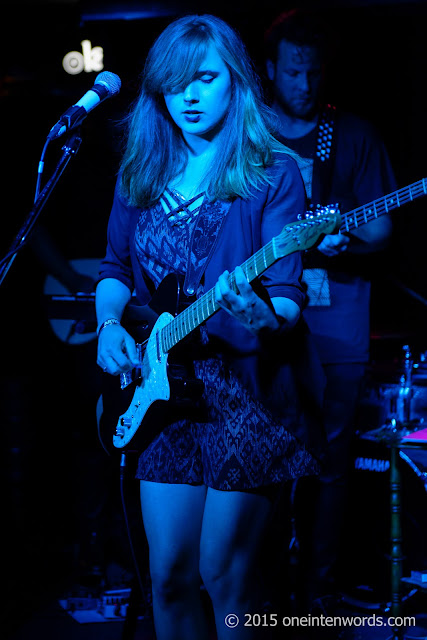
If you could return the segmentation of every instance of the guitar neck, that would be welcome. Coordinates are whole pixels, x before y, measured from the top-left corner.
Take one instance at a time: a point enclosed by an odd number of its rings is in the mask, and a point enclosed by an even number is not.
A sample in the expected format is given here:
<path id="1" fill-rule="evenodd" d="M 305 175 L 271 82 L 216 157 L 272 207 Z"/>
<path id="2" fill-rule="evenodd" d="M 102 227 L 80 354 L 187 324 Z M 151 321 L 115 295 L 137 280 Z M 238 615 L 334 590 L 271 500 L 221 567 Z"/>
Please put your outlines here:
<path id="1" fill-rule="evenodd" d="M 312 247 L 322 234 L 336 232 L 340 226 L 341 218 L 339 213 L 335 211 L 330 211 L 311 219 L 304 219 L 287 224 L 282 231 L 243 263 L 241 267 L 248 281 L 250 283 L 278 260 L 294 252 L 304 250 Z M 159 339 L 163 352 L 168 352 L 195 329 L 217 312 L 221 308 L 215 299 L 215 288 L 212 288 L 159 330 Z M 235 270 L 228 277 L 229 287 L 236 292 Z"/>
<path id="2" fill-rule="evenodd" d="M 164 351 L 168 351 L 182 340 L 195 329 L 212 316 L 221 308 L 215 299 L 215 289 L 212 288 L 183 311 L 161 330 L 161 338 Z M 278 259 L 274 246 L 275 238 L 273 239 L 247 260 L 241 266 L 249 283 L 260 275 Z M 228 280 L 230 288 L 234 291 L 237 291 L 235 279 L 235 272 L 233 271 L 229 276 Z"/>
<path id="3" fill-rule="evenodd" d="M 349 212 L 341 214 L 342 222 L 340 228 L 340 232 L 345 233 L 353 230 L 375 219 L 420 197 L 427 195 L 427 178 L 424 178 L 406 187 L 402 188 L 383 197 L 381 197 L 365 205 L 359 207 Z"/>

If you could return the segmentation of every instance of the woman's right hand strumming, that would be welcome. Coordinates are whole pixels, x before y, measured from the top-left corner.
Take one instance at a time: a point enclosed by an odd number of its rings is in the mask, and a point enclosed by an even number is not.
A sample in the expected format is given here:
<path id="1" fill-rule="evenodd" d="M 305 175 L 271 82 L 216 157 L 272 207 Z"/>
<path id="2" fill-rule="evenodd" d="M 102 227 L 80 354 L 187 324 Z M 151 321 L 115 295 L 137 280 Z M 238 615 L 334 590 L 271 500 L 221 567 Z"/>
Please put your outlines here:
<path id="1" fill-rule="evenodd" d="M 98 322 L 98 352 L 97 363 L 104 371 L 114 375 L 126 372 L 139 365 L 135 341 L 120 323 L 125 308 L 131 296 L 129 288 L 120 281 L 114 278 L 107 278 L 99 282 L 96 291 L 96 310 Z"/>
<path id="2" fill-rule="evenodd" d="M 99 335 L 98 344 L 98 354 L 97 363 L 104 371 L 112 375 L 117 375 L 129 371 L 140 364 L 138 357 L 134 339 L 120 324 L 110 324 L 102 329 Z"/>

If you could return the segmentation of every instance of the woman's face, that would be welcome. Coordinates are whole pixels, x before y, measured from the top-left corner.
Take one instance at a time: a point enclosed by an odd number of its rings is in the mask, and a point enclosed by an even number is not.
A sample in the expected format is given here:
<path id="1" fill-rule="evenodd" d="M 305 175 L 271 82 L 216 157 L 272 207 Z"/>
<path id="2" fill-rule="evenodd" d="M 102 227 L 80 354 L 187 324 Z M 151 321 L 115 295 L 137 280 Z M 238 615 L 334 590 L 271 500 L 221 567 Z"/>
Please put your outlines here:
<path id="1" fill-rule="evenodd" d="M 213 137 L 219 131 L 221 123 L 230 105 L 232 86 L 231 77 L 228 68 L 220 56 L 215 46 L 211 44 L 206 55 L 193 79 L 183 91 L 178 93 L 165 93 L 164 97 L 167 108 L 173 120 L 182 131 L 185 139 L 190 140 L 192 136 L 205 137 Z"/>

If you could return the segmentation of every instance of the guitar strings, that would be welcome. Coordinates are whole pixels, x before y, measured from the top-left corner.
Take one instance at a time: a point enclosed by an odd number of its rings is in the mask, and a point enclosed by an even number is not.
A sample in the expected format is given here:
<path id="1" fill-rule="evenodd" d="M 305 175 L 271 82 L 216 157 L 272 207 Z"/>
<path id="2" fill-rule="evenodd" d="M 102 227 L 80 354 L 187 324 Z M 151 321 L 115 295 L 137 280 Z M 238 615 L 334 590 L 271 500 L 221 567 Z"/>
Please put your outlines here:
<path id="1" fill-rule="evenodd" d="M 220 309 L 220 305 L 215 300 L 215 290 L 212 288 L 200 298 L 159 330 L 159 339 L 163 352 L 167 353 L 179 342 L 210 316 Z M 275 237 L 249 258 L 241 266 L 249 282 L 264 271 L 276 261 Z M 279 235 L 283 235 L 283 242 L 295 240 L 295 235 L 286 239 L 285 234 L 294 234 L 302 228 L 312 227 L 320 225 L 331 220 L 330 214 L 326 214 L 315 219 L 292 223 L 283 229 Z M 144 352 L 150 357 L 155 357 L 158 351 L 157 345 L 152 341 Z M 235 274 L 234 270 L 229 276 L 229 286 L 236 291 Z M 201 313 L 202 320 L 200 320 L 199 312 Z"/>
<path id="2" fill-rule="evenodd" d="M 215 300 L 215 290 L 212 288 L 197 300 L 188 308 L 180 314 L 164 327 L 163 344 L 165 351 L 168 351 L 187 335 L 204 321 L 208 315 L 213 315 L 220 307 Z M 274 259 L 274 254 L 273 241 L 271 241 L 241 265 L 249 281 L 259 273 L 258 266 L 261 257 L 264 271 Z M 236 290 L 234 270 L 229 276 L 229 284 L 232 289 Z"/>
<path id="3" fill-rule="evenodd" d="M 360 207 L 356 208 L 351 215 L 343 214 L 344 220 L 340 228 L 343 232 L 348 231 L 353 228 L 357 228 L 359 225 L 375 219 L 388 212 L 421 196 L 427 194 L 427 189 L 426 180 L 425 178 L 407 187 L 403 188 Z"/>
<path id="4" fill-rule="evenodd" d="M 167 353 L 180 341 L 190 333 L 206 319 L 220 309 L 220 305 L 215 300 L 215 289 L 212 288 L 190 306 L 169 322 L 159 330 L 160 334 L 159 339 L 161 343 L 163 351 Z M 274 262 L 274 255 L 275 255 L 273 243 L 275 239 L 273 239 L 241 265 L 244 272 L 249 281 L 261 273 L 258 269 L 257 262 L 260 264 L 260 257 L 262 261 L 262 271 L 263 271 Z M 143 352 L 150 357 L 155 357 L 157 353 L 157 346 L 152 342 Z M 229 286 L 235 290 L 236 286 L 235 281 L 235 276 L 234 271 L 229 275 Z"/>

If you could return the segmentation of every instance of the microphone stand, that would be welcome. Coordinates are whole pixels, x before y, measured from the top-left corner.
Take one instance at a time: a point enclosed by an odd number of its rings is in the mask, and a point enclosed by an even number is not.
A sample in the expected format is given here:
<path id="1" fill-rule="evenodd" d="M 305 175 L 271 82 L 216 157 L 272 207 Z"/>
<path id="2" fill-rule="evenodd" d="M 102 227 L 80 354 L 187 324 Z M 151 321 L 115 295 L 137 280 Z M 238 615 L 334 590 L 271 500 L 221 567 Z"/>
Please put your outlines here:
<path id="1" fill-rule="evenodd" d="M 25 244 L 40 214 L 42 209 L 70 160 L 78 151 L 82 141 L 79 128 L 71 134 L 62 148 L 63 153 L 51 177 L 38 197 L 14 240 L 5 256 L 0 262 L 0 285 L 2 284 L 19 251 Z"/>

